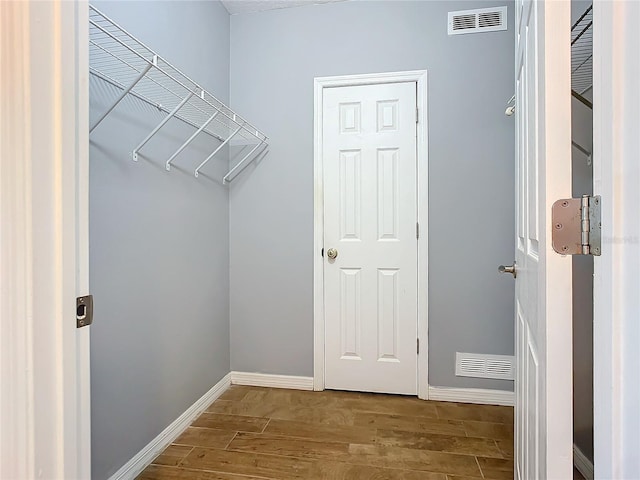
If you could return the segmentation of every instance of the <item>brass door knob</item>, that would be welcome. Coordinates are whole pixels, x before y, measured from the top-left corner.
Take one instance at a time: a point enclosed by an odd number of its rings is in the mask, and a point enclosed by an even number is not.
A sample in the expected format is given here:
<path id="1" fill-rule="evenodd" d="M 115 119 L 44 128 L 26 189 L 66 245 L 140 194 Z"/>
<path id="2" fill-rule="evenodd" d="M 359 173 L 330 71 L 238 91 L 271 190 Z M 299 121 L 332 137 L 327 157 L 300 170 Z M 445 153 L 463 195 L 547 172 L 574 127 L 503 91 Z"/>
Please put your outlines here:
<path id="1" fill-rule="evenodd" d="M 516 264 L 514 261 L 513 265 L 508 266 L 502 265 L 501 264 L 498 268 L 499 273 L 512 274 L 515 279 L 517 277 Z"/>
<path id="2" fill-rule="evenodd" d="M 338 256 L 338 252 L 336 249 L 332 248 L 331 248 L 327 250 L 327 255 L 329 259 L 334 259 Z"/>

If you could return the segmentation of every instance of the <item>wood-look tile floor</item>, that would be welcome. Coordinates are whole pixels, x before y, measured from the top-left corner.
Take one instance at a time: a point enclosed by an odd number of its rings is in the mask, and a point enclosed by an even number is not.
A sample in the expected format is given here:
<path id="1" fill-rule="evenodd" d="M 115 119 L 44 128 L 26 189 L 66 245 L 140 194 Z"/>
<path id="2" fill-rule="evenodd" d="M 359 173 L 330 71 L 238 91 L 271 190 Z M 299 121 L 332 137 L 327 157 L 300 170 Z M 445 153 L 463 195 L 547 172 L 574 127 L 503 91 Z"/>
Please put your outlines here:
<path id="1" fill-rule="evenodd" d="M 216 401 L 137 478 L 143 480 L 245 480 L 250 479 L 405 480 L 430 480 L 513 479 L 513 408 L 506 407 L 423 401 L 413 397 L 333 391 L 315 392 L 239 386 L 232 386 Z"/>

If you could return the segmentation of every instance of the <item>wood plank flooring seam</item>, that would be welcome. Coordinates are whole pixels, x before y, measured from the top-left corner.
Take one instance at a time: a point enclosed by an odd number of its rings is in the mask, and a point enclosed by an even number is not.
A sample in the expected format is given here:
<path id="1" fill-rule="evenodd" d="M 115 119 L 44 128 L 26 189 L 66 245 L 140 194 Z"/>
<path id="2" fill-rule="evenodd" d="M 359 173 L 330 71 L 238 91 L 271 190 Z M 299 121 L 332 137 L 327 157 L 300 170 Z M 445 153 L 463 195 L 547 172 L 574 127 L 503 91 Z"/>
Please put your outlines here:
<path id="1" fill-rule="evenodd" d="M 305 459 L 312 463 L 316 463 L 330 461 L 335 463 L 359 467 L 370 465 L 367 463 L 357 463 L 340 460 L 335 460 L 313 457 L 303 457 L 287 455 L 281 455 L 273 453 L 255 452 L 247 452 L 247 451 L 231 449 L 224 451 L 239 453 L 250 453 L 254 455 L 259 456 L 292 459 Z M 449 474 L 438 471 L 410 469 L 390 466 L 386 466 L 382 467 L 377 467 L 383 470 L 389 470 L 414 473 L 428 473 L 441 474 L 446 476 Z M 198 468 L 197 470 L 219 473 L 229 473 L 227 472 L 210 470 L 203 468 Z M 213 451 L 217 449 L 209 449 Z M 235 473 L 233 474 L 237 475 L 239 474 Z"/>
<path id="2" fill-rule="evenodd" d="M 477 456 L 475 457 L 476 463 L 477 465 L 481 475 L 481 478 L 485 478 L 483 471 L 480 465 L 480 463 Z"/>
<path id="3" fill-rule="evenodd" d="M 233 441 L 237 436 L 239 432 L 235 432 L 235 433 L 231 439 L 224 448 L 223 450 L 228 450 L 229 447 Z"/>
<path id="4" fill-rule="evenodd" d="M 263 428 L 261 432 L 259 433 L 262 434 L 263 434 L 268 426 L 272 419 L 271 417 L 268 417 L 268 419 Z"/>
<path id="5" fill-rule="evenodd" d="M 182 463 L 189 455 L 195 449 L 195 445 L 194 447 L 193 445 L 187 454 L 183 456 L 183 457 L 178 463 L 176 466 L 179 467 Z"/>
<path id="6" fill-rule="evenodd" d="M 388 444 L 382 443 L 378 430 L 385 431 L 384 429 L 377 429 L 376 437 L 373 442 L 366 443 L 345 441 L 339 439 L 335 439 L 328 442 L 343 445 L 352 445 L 365 444 L 399 448 L 403 448 L 440 453 L 446 453 L 456 455 L 473 456 L 478 457 L 479 453 L 464 452 L 453 449 L 416 448 L 414 447 Z M 299 440 L 322 444 L 327 442 L 308 437 L 298 437 L 295 435 L 291 435 L 280 433 L 274 433 L 266 432 L 267 424 L 263 432 L 251 434 L 256 436 L 260 436 L 264 435 L 265 438 L 269 438 L 287 440 Z M 489 458 L 509 459 L 500 450 L 495 440 L 479 437 L 459 437 L 489 441 L 495 448 L 496 452 L 483 452 L 481 456 Z M 252 433 L 250 432 L 235 432 L 233 436 L 222 449 L 227 450 L 240 433 Z M 456 438 L 455 436 L 432 434 L 434 436 Z M 207 445 L 195 445 L 207 448 L 218 448 Z M 232 449 L 236 451 L 239 449 Z"/>
<path id="7" fill-rule="evenodd" d="M 278 458 L 295 459 L 303 459 L 312 462 L 319 462 L 331 460 L 330 458 L 315 457 L 313 456 L 309 457 L 292 455 L 279 454 L 270 452 L 262 452 L 250 451 L 239 449 L 235 449 L 231 448 L 224 451 L 237 453 L 252 454 L 258 456 L 274 457 Z M 447 476 L 448 473 L 437 470 L 403 468 L 385 465 L 386 466 L 376 466 L 376 468 L 421 473 L 439 473 Z M 357 462 L 345 460 L 332 460 L 334 462 L 354 466 L 370 466 L 370 463 L 366 463 L 363 458 L 363 462 Z M 455 455 L 467 457 L 473 457 L 477 465 L 478 463 L 477 456 L 473 455 L 459 454 L 451 454 L 448 452 L 432 452 L 435 453 L 446 453 L 450 455 Z M 478 464 L 480 474 L 482 474 L 482 470 Z M 211 450 L 217 450 L 212 448 L 202 447 Z"/>
<path id="8" fill-rule="evenodd" d="M 503 459 L 508 459 L 504 452 L 498 443 L 496 439 L 491 439 L 496 447 L 498 451 Z"/>
<path id="9" fill-rule="evenodd" d="M 262 480 L 274 480 L 274 477 L 268 477 L 261 475 L 253 474 L 233 473 L 232 475 L 241 477 L 254 479 L 258 478 Z M 218 474 L 225 475 L 230 473 L 225 471 L 219 470 L 215 470 L 204 468 L 194 469 L 190 469 L 184 468 L 187 470 L 197 472 L 202 472 Z"/>

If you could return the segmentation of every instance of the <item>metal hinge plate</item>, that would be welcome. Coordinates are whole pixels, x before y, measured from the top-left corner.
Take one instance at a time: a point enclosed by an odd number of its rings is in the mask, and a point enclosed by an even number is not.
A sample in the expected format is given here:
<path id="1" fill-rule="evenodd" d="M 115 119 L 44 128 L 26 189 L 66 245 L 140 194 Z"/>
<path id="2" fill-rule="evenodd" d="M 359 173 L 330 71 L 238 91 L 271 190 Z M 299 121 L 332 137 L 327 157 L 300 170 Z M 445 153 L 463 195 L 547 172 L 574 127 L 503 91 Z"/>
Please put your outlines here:
<path id="1" fill-rule="evenodd" d="M 552 245 L 555 252 L 564 255 L 592 255 L 597 256 L 601 255 L 601 196 L 592 196 L 585 195 L 581 198 L 561 199 L 552 204 Z"/>
<path id="2" fill-rule="evenodd" d="M 86 296 L 78 297 L 76 304 L 76 315 L 77 329 L 85 326 L 91 325 L 93 320 L 93 298 L 91 294 Z"/>
<path id="3" fill-rule="evenodd" d="M 419 227 L 419 223 L 416 223 L 416 238 L 419 239 L 419 233 L 420 235 Z"/>
<path id="4" fill-rule="evenodd" d="M 420 352 L 420 349 L 419 338 L 417 338 L 417 354 L 421 353 Z"/>

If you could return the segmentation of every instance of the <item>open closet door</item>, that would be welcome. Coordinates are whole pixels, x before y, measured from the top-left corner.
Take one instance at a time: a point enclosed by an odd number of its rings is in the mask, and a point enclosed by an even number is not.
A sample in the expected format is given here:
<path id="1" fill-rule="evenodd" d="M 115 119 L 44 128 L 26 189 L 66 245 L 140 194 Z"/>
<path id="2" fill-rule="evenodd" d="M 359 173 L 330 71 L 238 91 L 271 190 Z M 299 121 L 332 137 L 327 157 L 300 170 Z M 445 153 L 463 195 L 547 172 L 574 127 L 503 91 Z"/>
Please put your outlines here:
<path id="1" fill-rule="evenodd" d="M 517 479 L 572 479 L 572 335 L 571 257 L 559 255 L 553 251 L 551 241 L 551 207 L 556 200 L 571 197 L 570 2 L 558 1 L 539 2 L 518 0 L 516 4 L 516 113 L 517 117 L 516 240 L 516 316 L 516 450 L 515 475 Z"/>

